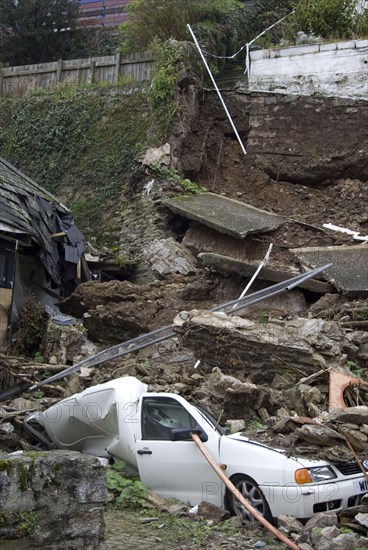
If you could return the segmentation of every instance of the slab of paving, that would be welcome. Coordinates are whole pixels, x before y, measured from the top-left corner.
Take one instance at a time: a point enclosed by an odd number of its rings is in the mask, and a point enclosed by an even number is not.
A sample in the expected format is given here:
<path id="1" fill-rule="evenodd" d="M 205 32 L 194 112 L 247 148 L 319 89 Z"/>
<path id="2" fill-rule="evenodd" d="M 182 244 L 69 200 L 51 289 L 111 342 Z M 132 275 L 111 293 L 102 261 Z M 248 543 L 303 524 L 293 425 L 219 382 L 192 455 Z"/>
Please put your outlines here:
<path id="1" fill-rule="evenodd" d="M 261 232 L 267 232 L 275 230 L 283 223 L 284 219 L 280 216 L 273 213 L 262 210 L 236 200 L 211 193 L 203 193 L 189 197 L 164 200 L 163 204 L 172 211 L 186 218 L 197 221 L 222 233 L 228 234 L 241 240 L 249 234 Z"/>
<path id="2" fill-rule="evenodd" d="M 202 263 L 208 267 L 212 268 L 221 273 L 235 273 L 250 279 L 255 272 L 259 264 L 250 263 L 245 261 L 214 253 L 208 252 L 203 252 L 198 256 Z M 257 279 L 278 283 L 290 279 L 299 273 L 296 272 L 287 272 L 264 267 L 257 276 Z M 335 287 L 329 283 L 314 279 L 310 279 L 298 285 L 302 288 L 321 294 L 335 292 Z"/>
<path id="3" fill-rule="evenodd" d="M 326 278 L 344 294 L 354 296 L 368 296 L 368 244 L 358 245 L 330 247 L 316 247 L 292 249 L 291 251 L 304 263 L 310 267 L 317 267 L 330 262 L 334 265 L 325 274 Z"/>

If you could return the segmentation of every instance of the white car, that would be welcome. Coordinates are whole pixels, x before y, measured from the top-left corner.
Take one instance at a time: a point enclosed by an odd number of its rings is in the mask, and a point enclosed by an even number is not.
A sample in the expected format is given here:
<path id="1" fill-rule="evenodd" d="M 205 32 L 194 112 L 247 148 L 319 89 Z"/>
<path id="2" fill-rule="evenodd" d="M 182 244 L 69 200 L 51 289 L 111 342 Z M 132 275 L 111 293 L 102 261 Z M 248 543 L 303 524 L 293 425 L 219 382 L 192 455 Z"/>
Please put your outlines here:
<path id="1" fill-rule="evenodd" d="M 303 520 L 311 517 L 314 513 L 329 510 L 337 511 L 357 505 L 362 495 L 368 492 L 368 484 L 356 462 L 334 464 L 323 461 L 287 456 L 286 452 L 263 445 L 238 434 L 226 435 L 210 414 L 175 394 L 147 392 L 147 386 L 134 377 L 125 377 L 95 386 L 62 401 L 42 413 L 33 413 L 25 422 L 34 434 L 34 422 L 41 424 L 56 447 L 104 457 L 122 459 L 139 473 L 141 480 L 151 489 L 164 498 L 173 497 L 194 505 L 202 501 L 208 501 L 220 507 L 225 507 L 245 519 L 249 519 L 249 513 L 229 492 L 205 459 L 191 438 L 191 431 L 198 433 L 205 446 L 228 477 L 256 509 L 270 521 L 282 514 L 290 515 Z"/>

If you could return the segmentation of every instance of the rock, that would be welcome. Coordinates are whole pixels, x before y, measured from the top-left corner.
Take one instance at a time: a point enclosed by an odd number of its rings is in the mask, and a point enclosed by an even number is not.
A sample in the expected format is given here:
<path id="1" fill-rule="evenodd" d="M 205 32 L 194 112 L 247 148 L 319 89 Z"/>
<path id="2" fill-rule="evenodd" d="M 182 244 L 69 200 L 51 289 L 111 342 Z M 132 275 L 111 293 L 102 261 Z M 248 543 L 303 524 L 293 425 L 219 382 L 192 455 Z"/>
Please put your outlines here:
<path id="1" fill-rule="evenodd" d="M 167 511 L 168 509 L 167 501 L 166 501 L 158 495 L 155 493 L 151 491 L 149 491 L 145 498 L 146 498 L 147 503 L 161 511 Z"/>
<path id="2" fill-rule="evenodd" d="M 303 532 L 307 532 L 309 533 L 312 529 L 316 527 L 321 528 L 332 526 L 337 526 L 338 522 L 338 519 L 336 514 L 332 512 L 319 512 L 321 513 L 316 513 L 313 517 L 308 520 L 303 529 Z"/>
<path id="3" fill-rule="evenodd" d="M 168 511 L 172 516 L 179 517 L 188 516 L 189 512 L 188 506 L 182 503 L 176 503 L 169 506 Z"/>
<path id="4" fill-rule="evenodd" d="M 346 437 L 349 442 L 356 451 L 363 451 L 367 446 L 368 436 L 363 433 L 357 430 L 347 429 L 340 427 L 339 432 Z"/>
<path id="5" fill-rule="evenodd" d="M 329 414 L 329 419 L 335 421 L 356 424 L 354 425 L 368 424 L 368 406 L 357 406 L 355 407 L 350 407 L 343 409 L 336 409 Z"/>
<path id="6" fill-rule="evenodd" d="M 303 529 L 303 525 L 295 518 L 291 516 L 281 515 L 279 515 L 277 519 L 278 527 L 279 529 L 283 529 L 287 534 L 292 533 L 296 533 L 300 534 L 301 533 Z"/>
<path id="7" fill-rule="evenodd" d="M 193 350 L 198 358 L 205 357 L 206 362 L 213 367 L 229 368 L 233 369 L 237 368 L 261 377 L 264 383 L 271 383 L 279 364 L 290 364 L 308 373 L 331 366 L 342 365 L 347 358 L 340 349 L 345 337 L 345 331 L 339 327 L 337 323 L 316 319 L 307 319 L 277 320 L 262 324 L 239 317 L 205 311 L 193 310 L 181 326 L 175 326 L 175 331 L 181 335 L 183 344 Z"/>
<path id="8" fill-rule="evenodd" d="M 336 526 L 328 526 L 330 527 L 325 527 L 321 529 L 317 527 L 315 527 L 311 530 L 310 537 L 313 547 L 317 550 L 330 550 L 331 546 L 332 539 L 340 535 L 340 532 Z"/>
<path id="9" fill-rule="evenodd" d="M 169 144 L 166 143 L 158 148 L 149 148 L 146 152 L 142 164 L 146 166 L 151 165 L 160 165 L 170 166 L 170 155 L 171 149 Z"/>
<path id="10" fill-rule="evenodd" d="M 339 444 L 339 442 L 345 441 L 345 438 L 336 431 L 326 426 L 318 425 L 309 425 L 303 425 L 302 427 L 295 430 L 295 434 L 299 438 L 308 442 L 308 443 L 332 447 Z"/>
<path id="11" fill-rule="evenodd" d="M 62 325 L 58 324 L 50 319 L 47 324 L 46 334 L 44 340 L 43 353 L 46 361 L 48 361 L 52 364 L 60 364 L 67 365 L 74 364 L 98 352 L 98 348 L 92 342 L 87 339 L 86 335 L 86 331 L 80 324 Z"/>
<path id="12" fill-rule="evenodd" d="M 237 420 L 227 420 L 226 425 L 228 426 L 230 434 L 236 433 L 241 431 L 245 429 L 245 421 L 241 419 Z"/>
<path id="13" fill-rule="evenodd" d="M 172 238 L 156 240 L 146 249 L 146 259 L 154 272 L 163 277 L 172 274 L 179 273 L 185 275 L 192 274 L 197 271 L 196 261 L 194 257 L 186 248 Z"/>
<path id="14" fill-rule="evenodd" d="M 368 513 L 357 513 L 355 517 L 355 521 L 367 528 L 368 528 Z"/>
<path id="15" fill-rule="evenodd" d="M 202 501 L 198 506 L 198 515 L 210 520 L 217 521 L 215 522 L 222 521 L 228 519 L 230 515 L 229 511 L 225 510 L 214 505 L 208 502 Z"/>
<path id="16" fill-rule="evenodd" d="M 304 384 L 300 384 L 299 383 L 298 388 L 302 397 L 305 402 L 305 403 L 312 404 L 316 404 L 321 403 L 322 399 L 322 394 L 320 390 L 315 386 L 314 387 Z"/>
<path id="17" fill-rule="evenodd" d="M 338 535 L 331 540 L 329 550 L 353 550 L 357 548 L 363 548 L 365 547 L 360 545 L 359 540 L 356 534 L 352 533 L 346 533 Z"/>
<path id="18" fill-rule="evenodd" d="M 40 548 L 53 550 L 62 547 L 80 550 L 87 548 L 91 550 L 101 548 L 104 540 L 104 505 L 107 499 L 107 486 L 105 469 L 97 458 L 75 452 L 59 451 L 16 453 L 2 456 L 0 474 L 0 500 L 2 504 L 2 521 L 0 527 L 0 539 L 17 539 L 14 548 Z"/>

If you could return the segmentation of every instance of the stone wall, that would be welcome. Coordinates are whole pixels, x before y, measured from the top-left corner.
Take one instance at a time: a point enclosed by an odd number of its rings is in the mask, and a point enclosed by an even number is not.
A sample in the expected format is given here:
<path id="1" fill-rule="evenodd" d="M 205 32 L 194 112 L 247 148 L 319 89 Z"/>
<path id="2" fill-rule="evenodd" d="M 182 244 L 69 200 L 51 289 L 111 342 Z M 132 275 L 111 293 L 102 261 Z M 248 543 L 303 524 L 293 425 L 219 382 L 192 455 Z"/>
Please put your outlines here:
<path id="1" fill-rule="evenodd" d="M 306 95 L 320 94 L 326 96 L 334 96 L 367 99 L 368 40 L 353 41 L 325 44 L 302 45 L 293 47 L 253 51 L 251 55 L 251 64 L 249 84 L 249 89 L 253 91 L 271 91 L 291 94 Z"/>
<path id="2" fill-rule="evenodd" d="M 247 142 L 248 158 L 275 180 L 306 184 L 312 184 L 344 178 L 355 178 L 365 181 L 368 176 L 368 162 L 365 145 L 368 139 L 368 126 L 363 122 L 367 120 L 367 101 L 324 97 L 310 97 L 291 95 L 253 93 L 249 96 L 243 96 L 244 110 L 249 113 L 250 127 Z"/>
<path id="3" fill-rule="evenodd" d="M 20 452 L 2 456 L 0 462 L 0 547 L 4 550 L 41 548 L 45 550 L 63 549 L 64 550 L 91 550 L 104 548 L 104 504 L 107 498 L 107 487 L 105 469 L 99 459 L 74 452 L 56 450 L 47 452 L 24 453 Z"/>

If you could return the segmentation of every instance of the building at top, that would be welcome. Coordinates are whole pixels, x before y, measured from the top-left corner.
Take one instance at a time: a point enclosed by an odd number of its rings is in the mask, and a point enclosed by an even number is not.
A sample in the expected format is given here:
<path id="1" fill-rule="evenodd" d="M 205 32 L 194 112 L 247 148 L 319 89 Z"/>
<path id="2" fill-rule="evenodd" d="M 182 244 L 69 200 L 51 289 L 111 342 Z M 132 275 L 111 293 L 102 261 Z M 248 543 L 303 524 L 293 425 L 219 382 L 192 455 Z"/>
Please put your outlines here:
<path id="1" fill-rule="evenodd" d="M 78 27 L 108 27 L 115 26 L 127 20 L 127 15 L 126 6 L 132 0 L 79 0 L 79 6 Z"/>

